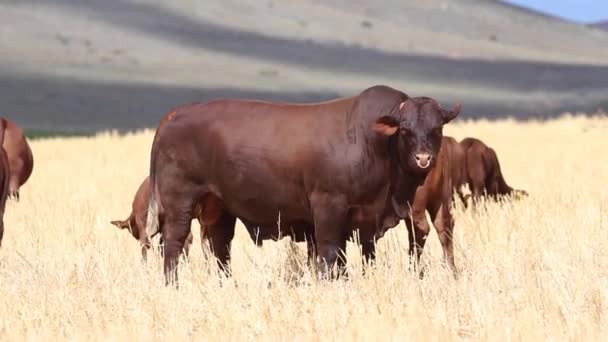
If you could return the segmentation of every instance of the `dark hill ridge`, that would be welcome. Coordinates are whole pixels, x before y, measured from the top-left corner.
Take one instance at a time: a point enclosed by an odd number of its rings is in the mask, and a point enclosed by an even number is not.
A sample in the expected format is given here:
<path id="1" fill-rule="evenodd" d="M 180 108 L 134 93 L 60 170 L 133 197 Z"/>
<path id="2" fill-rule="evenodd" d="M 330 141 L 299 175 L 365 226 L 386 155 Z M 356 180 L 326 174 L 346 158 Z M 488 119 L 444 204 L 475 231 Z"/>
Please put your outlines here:
<path id="1" fill-rule="evenodd" d="M 448 106 L 457 101 L 465 103 L 463 117 L 550 116 L 566 111 L 592 111 L 599 107 L 608 107 L 608 33 L 494 1 L 464 0 L 445 1 L 433 0 L 418 1 L 386 0 L 373 4 L 363 0 L 296 0 L 290 1 L 180 0 L 20 0 L 0 3 L 0 55 L 0 112 L 31 129 L 90 131 L 111 128 L 130 129 L 155 126 L 162 115 L 177 104 L 221 97 L 248 97 L 293 101 L 317 101 L 341 95 L 351 95 L 370 85 L 387 84 L 415 95 L 435 96 Z"/>
<path id="2" fill-rule="evenodd" d="M 606 20 L 598 22 L 588 25 L 594 28 L 600 28 L 598 29 L 608 30 L 608 20 Z"/>

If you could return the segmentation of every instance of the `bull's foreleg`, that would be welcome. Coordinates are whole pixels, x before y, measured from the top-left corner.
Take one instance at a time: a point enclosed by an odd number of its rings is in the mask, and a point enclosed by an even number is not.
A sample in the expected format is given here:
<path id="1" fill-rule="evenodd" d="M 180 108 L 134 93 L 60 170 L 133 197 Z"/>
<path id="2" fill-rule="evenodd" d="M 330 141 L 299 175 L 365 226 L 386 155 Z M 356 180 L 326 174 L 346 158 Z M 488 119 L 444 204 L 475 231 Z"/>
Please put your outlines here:
<path id="1" fill-rule="evenodd" d="M 345 272 L 346 258 L 345 252 L 346 248 L 346 243 L 345 224 L 348 208 L 345 199 L 339 196 L 335 196 L 328 194 L 316 194 L 311 197 L 311 204 L 313 212 L 314 224 L 314 234 L 316 242 L 317 260 L 321 272 L 323 276 L 333 278 L 332 270 L 337 264 L 337 275 L 338 277 Z"/>
<path id="2" fill-rule="evenodd" d="M 369 240 L 365 241 L 361 241 L 361 245 L 363 261 L 363 274 L 365 274 L 367 268 L 372 266 L 374 264 L 376 256 L 376 245 L 374 240 Z"/>
<path id="3" fill-rule="evenodd" d="M 376 245 L 374 240 L 370 240 L 366 241 L 361 241 L 361 244 L 363 260 L 367 265 L 372 265 L 375 260 L 376 256 Z"/>

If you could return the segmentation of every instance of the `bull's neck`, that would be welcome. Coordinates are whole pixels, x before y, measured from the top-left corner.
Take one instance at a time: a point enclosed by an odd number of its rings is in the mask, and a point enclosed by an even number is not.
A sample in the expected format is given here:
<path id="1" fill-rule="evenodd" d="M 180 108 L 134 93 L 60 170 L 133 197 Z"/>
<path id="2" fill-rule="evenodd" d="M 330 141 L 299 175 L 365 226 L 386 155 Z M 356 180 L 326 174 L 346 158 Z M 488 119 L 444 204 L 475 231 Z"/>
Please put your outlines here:
<path id="1" fill-rule="evenodd" d="M 417 188 L 423 184 L 427 174 L 412 172 L 407 170 L 405 160 L 401 160 L 400 155 L 397 150 L 397 137 L 393 137 L 389 143 L 390 154 L 395 157 L 391 159 L 390 182 L 390 206 L 394 211 L 397 216 L 401 219 L 408 217 L 411 205 Z"/>

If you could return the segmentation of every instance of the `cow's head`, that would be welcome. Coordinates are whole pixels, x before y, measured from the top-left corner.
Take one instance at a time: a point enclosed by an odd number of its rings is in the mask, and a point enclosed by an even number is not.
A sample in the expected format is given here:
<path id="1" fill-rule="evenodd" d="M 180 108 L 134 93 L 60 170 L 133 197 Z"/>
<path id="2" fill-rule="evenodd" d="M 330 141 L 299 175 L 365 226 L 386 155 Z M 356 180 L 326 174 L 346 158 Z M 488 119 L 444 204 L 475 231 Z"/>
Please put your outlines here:
<path id="1" fill-rule="evenodd" d="M 401 103 L 392 115 L 384 116 L 377 120 L 374 127 L 377 132 L 389 136 L 397 136 L 397 146 L 398 156 L 401 167 L 410 172 L 425 173 L 431 170 L 435 163 L 441 146 L 443 126 L 455 118 L 461 110 L 461 104 L 456 105 L 452 110 L 443 109 L 434 99 L 426 97 L 408 98 Z"/>

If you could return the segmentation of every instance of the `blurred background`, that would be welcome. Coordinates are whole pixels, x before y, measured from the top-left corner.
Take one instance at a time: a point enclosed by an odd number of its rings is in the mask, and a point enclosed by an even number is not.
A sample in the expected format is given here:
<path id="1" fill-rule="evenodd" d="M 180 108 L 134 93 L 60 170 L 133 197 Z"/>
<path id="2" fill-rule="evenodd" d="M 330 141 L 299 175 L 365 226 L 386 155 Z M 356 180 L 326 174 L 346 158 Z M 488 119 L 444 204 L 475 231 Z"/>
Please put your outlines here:
<path id="1" fill-rule="evenodd" d="M 445 107 L 461 101 L 464 105 L 463 118 L 548 118 L 569 111 L 593 112 L 608 107 L 608 20 L 608 0 L 515 0 L 511 1 L 451 0 L 406 1 L 402 0 L 1 0 L 0 5 L 0 113 L 21 125 L 31 134 L 79 134 L 114 128 L 123 131 L 156 126 L 163 115 L 176 105 L 222 97 L 238 97 L 288 101 L 318 101 L 357 93 L 371 85 L 384 84 L 401 89 L 410 95 L 436 97 Z"/>

